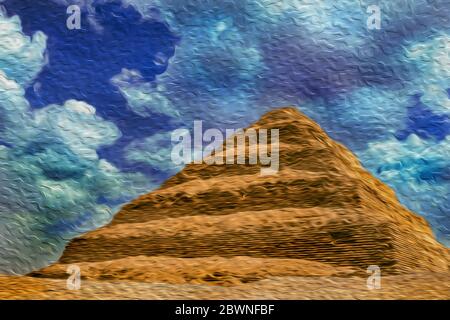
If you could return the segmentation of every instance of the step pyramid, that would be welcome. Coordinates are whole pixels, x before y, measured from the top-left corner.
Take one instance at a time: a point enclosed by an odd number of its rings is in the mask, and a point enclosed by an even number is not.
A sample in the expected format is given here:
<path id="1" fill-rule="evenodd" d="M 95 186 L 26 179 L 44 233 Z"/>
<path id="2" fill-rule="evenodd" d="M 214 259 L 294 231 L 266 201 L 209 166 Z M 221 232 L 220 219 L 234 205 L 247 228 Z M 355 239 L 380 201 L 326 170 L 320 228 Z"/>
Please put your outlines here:
<path id="1" fill-rule="evenodd" d="M 109 225 L 83 235 L 71 241 L 60 260 L 59 264 L 88 263 L 103 263 L 125 258 L 128 268 L 133 268 L 133 257 L 162 257 L 207 259 L 211 257 L 233 258 L 243 256 L 256 259 L 300 259 L 340 267 L 350 267 L 365 273 L 368 266 L 378 265 L 384 274 L 391 274 L 424 271 L 448 272 L 449 268 L 449 250 L 436 241 L 427 222 L 401 205 L 392 190 L 365 170 L 354 155 L 342 145 L 332 139 L 313 121 L 292 106 L 270 111 L 250 127 L 254 129 L 279 129 L 279 173 L 272 175 L 260 175 L 261 164 L 189 164 L 180 172 L 165 182 L 159 189 L 139 197 L 124 206 Z"/>

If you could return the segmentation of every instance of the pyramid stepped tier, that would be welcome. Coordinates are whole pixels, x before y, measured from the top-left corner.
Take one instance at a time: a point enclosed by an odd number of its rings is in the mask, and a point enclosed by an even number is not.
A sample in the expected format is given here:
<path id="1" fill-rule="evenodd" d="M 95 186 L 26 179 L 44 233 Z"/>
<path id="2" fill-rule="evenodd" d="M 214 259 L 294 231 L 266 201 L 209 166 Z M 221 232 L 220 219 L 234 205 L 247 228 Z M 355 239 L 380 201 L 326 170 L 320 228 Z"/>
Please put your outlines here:
<path id="1" fill-rule="evenodd" d="M 69 244 L 60 260 L 61 264 L 82 263 L 93 265 L 126 259 L 133 269 L 132 257 L 159 257 L 204 259 L 215 256 L 231 260 L 238 256 L 247 256 L 250 263 L 264 259 L 308 260 L 339 268 L 350 268 L 364 273 L 369 265 L 378 265 L 385 274 L 425 271 L 449 272 L 449 250 L 436 241 L 426 221 L 401 205 L 392 190 L 365 170 L 354 155 L 342 145 L 332 140 L 317 124 L 293 107 L 272 110 L 249 128 L 279 129 L 279 173 L 272 175 L 260 175 L 261 164 L 228 164 L 224 165 L 190 164 L 156 190 L 140 197 L 124 206 L 109 225 L 75 239 Z"/>
<path id="2" fill-rule="evenodd" d="M 268 277 L 283 276 L 312 276 L 316 277 L 331 276 L 339 277 L 357 275 L 356 269 L 346 267 L 336 267 L 318 262 L 298 259 L 256 258 L 238 256 L 230 258 L 215 256 L 203 258 L 192 258 L 188 259 L 159 256 L 154 257 L 142 256 L 137 256 L 101 262 L 82 262 L 77 264 L 82 272 L 81 277 L 86 280 L 130 280 L 142 282 L 166 282 L 174 284 L 210 284 L 226 286 L 236 285 L 254 282 Z M 59 279 L 66 279 L 69 265 L 63 264 L 56 264 L 31 274 L 35 277 L 41 277 Z"/>

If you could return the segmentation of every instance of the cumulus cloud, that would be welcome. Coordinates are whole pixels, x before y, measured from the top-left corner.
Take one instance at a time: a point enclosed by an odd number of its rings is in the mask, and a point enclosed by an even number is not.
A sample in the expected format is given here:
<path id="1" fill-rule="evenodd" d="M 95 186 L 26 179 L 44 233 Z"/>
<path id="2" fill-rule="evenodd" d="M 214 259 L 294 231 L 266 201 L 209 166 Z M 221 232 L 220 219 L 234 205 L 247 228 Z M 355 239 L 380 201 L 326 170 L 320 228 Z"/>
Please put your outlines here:
<path id="1" fill-rule="evenodd" d="M 1 135 L 0 180 L 0 219 L 2 227 L 0 241 L 0 273 L 24 273 L 47 264 L 57 259 L 67 240 L 81 232 L 100 226 L 109 221 L 116 209 L 113 205 L 124 202 L 149 187 L 146 178 L 137 174 L 125 174 L 103 159 L 99 159 L 96 150 L 99 146 L 112 144 L 119 136 L 119 132 L 115 125 L 97 116 L 93 107 L 83 102 L 71 100 L 62 105 L 52 105 L 36 111 L 26 110 L 22 112 L 18 103 L 18 110 L 2 108 L 6 104 L 0 103 L 0 109 L 7 119 L 22 119 L 4 129 L 8 134 Z M 9 101 L 27 102 L 21 96 Z M 12 79 L 5 82 L 10 86 Z"/>
<path id="2" fill-rule="evenodd" d="M 83 101 L 69 100 L 63 106 L 55 105 L 51 105 L 36 111 L 33 115 L 34 126 L 41 131 L 47 131 L 58 136 L 59 140 L 70 147 L 71 151 L 75 153 L 79 156 L 91 160 L 97 160 L 98 158 L 96 151 L 99 147 L 111 144 L 120 137 L 121 133 L 113 123 L 105 121 L 100 117 L 95 114 L 96 109 Z"/>
<path id="3" fill-rule="evenodd" d="M 124 2 L 133 5 L 146 17 L 165 21 L 182 39 L 165 73 L 159 76 L 157 80 L 143 89 L 140 83 L 122 93 L 139 115 L 147 116 L 150 109 L 160 112 L 157 107 L 166 106 L 172 115 L 177 111 L 180 119 L 189 125 L 193 118 L 204 120 L 212 126 L 247 125 L 271 108 L 287 104 L 304 104 L 303 111 L 317 115 L 316 111 L 305 108 L 321 108 L 320 103 L 326 101 L 329 116 L 315 119 L 328 131 L 341 130 L 335 121 L 343 112 L 356 119 L 357 113 L 365 114 L 365 107 L 348 104 L 353 110 L 343 111 L 342 96 L 355 96 L 365 88 L 373 94 L 381 93 L 381 101 L 386 94 L 398 96 L 397 110 L 383 121 L 355 121 L 346 127 L 350 137 L 357 137 L 358 143 L 345 136 L 340 137 L 344 143 L 352 143 L 358 148 L 364 148 L 368 140 L 365 132 L 371 130 L 380 133 L 380 124 L 386 124 L 391 128 L 403 121 L 406 114 L 404 101 L 408 99 L 413 92 L 411 83 L 415 81 L 416 61 L 405 59 L 404 47 L 416 41 L 434 27 L 438 30 L 446 27 L 444 13 L 449 10 L 439 0 L 436 5 L 440 10 L 425 5 L 423 1 L 406 0 L 402 2 L 382 1 L 378 3 L 382 11 L 382 29 L 374 32 L 367 29 L 368 7 L 373 2 L 365 1 L 356 4 L 352 1 L 298 1 L 294 0 L 274 1 L 232 1 L 224 4 L 213 1 L 181 0 L 158 1 L 128 0 Z M 135 109 L 138 96 L 141 101 L 146 100 L 146 110 L 140 105 Z M 371 140 L 384 138 L 383 132 L 381 136 L 371 135 Z M 430 47 L 437 53 L 436 44 L 431 42 Z M 430 74 L 421 74 L 421 80 L 429 78 Z M 409 29 L 410 24 L 416 25 L 414 33 Z M 366 125 L 364 132 L 360 131 L 362 122 Z M 393 102 L 389 104 L 390 111 L 394 109 Z M 423 57 L 428 57 L 430 52 L 425 52 Z M 439 57 L 442 63 L 445 53 Z"/>
<path id="4" fill-rule="evenodd" d="M 149 18 L 165 21 L 182 39 L 166 71 L 150 84 L 128 84 L 127 91 L 121 90 L 131 108 L 143 116 L 149 116 L 149 112 L 162 113 L 176 118 L 182 125 L 191 126 L 194 119 L 201 119 L 213 127 L 246 126 L 270 109 L 284 105 L 297 105 L 335 138 L 356 150 L 364 149 L 368 142 L 385 139 L 404 127 L 412 96 L 422 93 L 422 101 L 435 111 L 442 112 L 448 104 L 447 94 L 448 82 L 448 51 L 445 16 L 449 9 L 439 0 L 434 7 L 426 6 L 423 0 L 406 0 L 402 2 L 380 1 L 382 30 L 371 31 L 367 29 L 368 7 L 373 2 L 365 1 L 356 4 L 352 1 L 297 1 L 293 0 L 275 1 L 233 1 L 223 4 L 212 1 L 189 0 L 150 1 L 127 0 L 126 3 L 133 5 Z"/>
<path id="5" fill-rule="evenodd" d="M 37 32 L 31 37 L 27 36 L 22 33 L 21 21 L 18 16 L 13 16 L 8 18 L 4 12 L 0 9 L 0 37 L 2 40 L 0 43 L 0 68 L 10 79 L 14 80 L 21 85 L 26 85 L 35 77 L 45 63 L 46 59 L 45 51 L 47 38 L 43 32 Z"/>
<path id="6" fill-rule="evenodd" d="M 355 151 L 365 149 L 368 142 L 376 140 L 382 140 L 390 138 L 400 129 L 404 127 L 404 122 L 407 117 L 407 108 L 411 105 L 412 95 L 406 90 L 383 90 L 372 87 L 361 87 L 349 93 L 338 94 L 332 99 L 317 99 L 299 102 L 299 109 L 320 123 L 327 123 L 327 130 L 334 138 L 345 142 L 348 147 Z"/>
<path id="7" fill-rule="evenodd" d="M 179 113 L 172 104 L 170 98 L 160 93 L 165 88 L 161 86 L 156 86 L 144 81 L 142 76 L 138 71 L 134 70 L 123 69 L 122 72 L 111 79 L 112 84 L 117 87 L 128 102 L 128 107 L 136 114 L 143 117 L 149 117 L 153 114 L 161 114 L 176 118 L 179 117 Z"/>
<path id="8" fill-rule="evenodd" d="M 188 45 L 179 47 L 174 58 L 170 63 L 167 71 L 151 84 L 141 82 L 127 85 L 117 77 L 113 78 L 113 83 L 117 84 L 128 103 L 129 107 L 139 114 L 148 116 L 152 113 L 164 114 L 187 123 L 192 120 L 200 118 L 211 123 L 229 122 L 232 114 L 236 117 L 248 115 L 249 111 L 250 99 L 253 95 L 254 84 L 263 68 L 262 60 L 259 52 L 247 39 L 242 37 L 236 28 L 226 19 L 213 19 L 211 28 L 196 27 L 192 28 L 189 38 L 195 37 L 195 42 Z"/>
<path id="9" fill-rule="evenodd" d="M 139 174 L 121 172 L 110 163 L 99 157 L 96 150 L 102 146 L 111 145 L 120 137 L 120 132 L 116 125 L 98 116 L 94 107 L 82 101 L 68 100 L 62 105 L 52 105 L 33 111 L 24 95 L 24 85 L 37 74 L 45 62 L 42 55 L 45 50 L 40 41 L 46 36 L 36 36 L 31 39 L 21 32 L 19 17 L 0 17 L 0 26 L 4 26 L 0 48 L 0 273 L 25 273 L 57 260 L 68 240 L 82 232 L 98 227 L 109 221 L 119 205 L 151 187 L 146 178 Z M 2 62 L 8 62 L 8 67 L 3 67 Z M 8 42 L 12 47 L 1 46 Z"/>
<path id="10" fill-rule="evenodd" d="M 450 245 L 450 204 L 448 200 L 450 196 L 450 136 L 439 142 L 421 139 L 416 135 L 412 134 L 405 141 L 399 141 L 393 138 L 386 141 L 371 143 L 368 149 L 358 154 L 363 163 L 375 175 L 385 182 L 394 187 L 401 202 L 413 210 L 422 213 L 431 224 L 438 237 L 446 244 Z"/>
<path id="11" fill-rule="evenodd" d="M 447 91 L 450 87 L 450 36 L 447 34 L 440 34 L 427 41 L 412 44 L 405 49 L 405 54 L 409 61 L 417 68 L 416 77 L 412 80 L 411 84 L 418 92 L 422 94 L 421 101 L 435 112 L 440 113 L 450 114 L 450 100 Z"/>
<path id="12" fill-rule="evenodd" d="M 171 141 L 171 132 L 162 132 L 141 140 L 136 140 L 129 144 L 125 151 L 126 158 L 129 162 L 136 163 L 144 163 L 149 165 L 153 168 L 158 169 L 170 174 L 175 174 L 184 167 L 181 165 L 176 165 L 172 162 L 171 157 L 172 146 Z"/>

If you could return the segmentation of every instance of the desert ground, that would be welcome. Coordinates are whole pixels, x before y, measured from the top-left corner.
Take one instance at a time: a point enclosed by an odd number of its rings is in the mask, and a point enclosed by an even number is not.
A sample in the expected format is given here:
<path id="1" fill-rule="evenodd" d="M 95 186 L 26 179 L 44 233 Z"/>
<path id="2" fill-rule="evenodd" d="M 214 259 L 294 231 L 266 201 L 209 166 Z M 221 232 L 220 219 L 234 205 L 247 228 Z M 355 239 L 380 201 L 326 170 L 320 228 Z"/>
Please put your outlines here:
<path id="1" fill-rule="evenodd" d="M 32 278 L 28 277 L 0 277 L 0 299 L 88 299 L 92 300 L 105 299 L 226 299 L 340 299 L 450 299 L 450 274 L 419 273 L 407 275 L 387 276 L 381 278 L 381 288 L 371 290 L 367 288 L 366 278 L 358 277 L 297 277 L 293 276 L 277 277 L 231 286 L 226 286 L 202 284 L 180 284 L 139 282 L 123 280 L 82 280 L 80 290 L 71 290 L 67 289 L 65 280 Z"/>

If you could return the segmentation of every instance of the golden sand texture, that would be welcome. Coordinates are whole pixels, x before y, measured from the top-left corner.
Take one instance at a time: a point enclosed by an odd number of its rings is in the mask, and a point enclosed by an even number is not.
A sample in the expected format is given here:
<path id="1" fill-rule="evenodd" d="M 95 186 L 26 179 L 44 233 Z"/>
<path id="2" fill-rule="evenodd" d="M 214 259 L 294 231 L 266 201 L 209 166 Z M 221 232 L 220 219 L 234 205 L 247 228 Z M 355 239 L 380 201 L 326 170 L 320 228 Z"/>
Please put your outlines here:
<path id="1" fill-rule="evenodd" d="M 284 259 L 262 258 L 238 257 L 226 258 L 215 256 L 204 258 L 178 258 L 157 256 L 153 257 L 139 256 L 101 262 L 84 262 L 77 264 L 81 269 L 81 279 L 94 280 L 130 280 L 144 282 L 162 282 L 176 284 L 206 284 L 227 286 L 253 282 L 269 277 L 282 276 L 350 276 L 355 274 L 356 270 L 349 267 L 334 267 L 323 263 L 298 259 Z M 43 276 L 43 277 L 64 279 L 68 277 L 67 270 L 70 265 L 56 264 L 32 274 L 36 277 Z"/>

